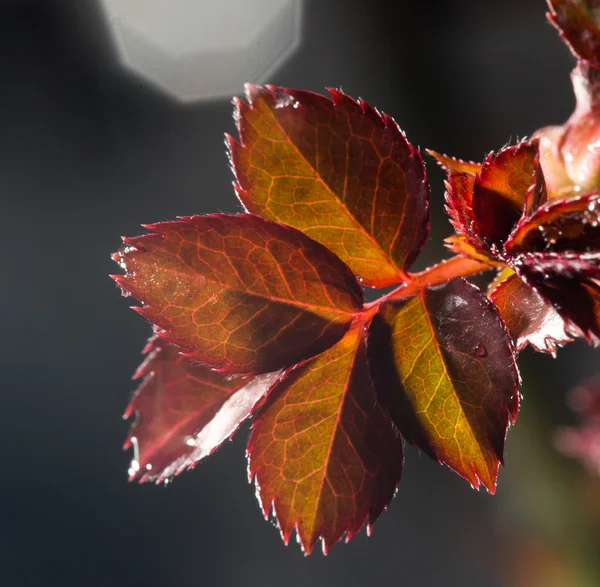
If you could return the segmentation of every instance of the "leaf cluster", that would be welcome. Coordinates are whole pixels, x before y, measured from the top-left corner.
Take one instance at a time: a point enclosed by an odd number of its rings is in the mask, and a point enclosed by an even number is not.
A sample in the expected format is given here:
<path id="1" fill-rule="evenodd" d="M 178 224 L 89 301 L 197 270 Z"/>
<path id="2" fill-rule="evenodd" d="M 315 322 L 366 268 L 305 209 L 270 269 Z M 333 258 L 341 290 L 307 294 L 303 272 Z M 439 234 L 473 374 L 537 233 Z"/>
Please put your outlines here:
<path id="1" fill-rule="evenodd" d="M 429 152 L 446 171 L 446 208 L 455 233 L 446 244 L 457 256 L 417 274 L 410 271 L 429 234 L 429 186 L 422 157 L 391 118 L 335 89 L 328 96 L 273 86 L 246 85 L 246 100 L 234 100 L 239 139 L 226 138 L 243 214 L 195 216 L 145 226 L 149 233 L 128 239 L 114 258 L 125 272 L 114 278 L 123 291 L 142 303 L 134 308 L 155 327 L 135 379 L 142 379 L 125 415 L 137 414 L 125 446 L 135 449 L 129 477 L 159 483 L 194 465 L 232 436 L 246 418 L 254 419 L 247 450 L 249 478 L 254 480 L 265 517 L 273 511 L 286 544 L 294 531 L 307 554 L 320 539 L 325 553 L 339 538 L 354 536 L 366 523 L 368 530 L 394 497 L 403 470 L 405 441 L 462 475 L 473 487 L 495 492 L 508 426 L 515 422 L 519 407 L 517 353 L 527 346 L 554 355 L 558 347 L 578 336 L 595 345 L 600 342 L 600 193 L 588 181 L 576 184 L 552 142 L 560 133 L 548 130 L 487 156 L 480 164 Z M 553 2 L 551 18 L 580 56 L 579 70 L 592 71 L 588 45 L 581 49 L 573 32 L 585 30 L 573 18 L 574 2 Z M 486 293 L 466 279 L 486 269 L 497 273 Z M 373 303 L 364 303 L 363 289 L 392 286 L 396 288 Z M 572 125 L 559 131 L 578 134 Z"/>

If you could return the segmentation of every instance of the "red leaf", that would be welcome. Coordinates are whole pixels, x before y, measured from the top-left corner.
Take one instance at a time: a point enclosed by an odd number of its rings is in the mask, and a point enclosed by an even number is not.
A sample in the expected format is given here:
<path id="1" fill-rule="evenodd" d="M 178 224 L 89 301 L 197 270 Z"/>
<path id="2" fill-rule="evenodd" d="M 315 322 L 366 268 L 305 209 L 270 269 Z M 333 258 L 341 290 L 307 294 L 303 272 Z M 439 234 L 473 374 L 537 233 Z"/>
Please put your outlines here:
<path id="1" fill-rule="evenodd" d="M 482 239 L 481 229 L 473 214 L 472 205 L 475 180 L 475 176 L 468 173 L 450 171 L 447 179 L 445 183 L 446 189 L 445 195 L 446 205 L 446 210 L 450 217 L 450 222 L 459 235 L 464 236 L 468 242 L 478 250 L 484 251 L 487 248 Z"/>
<path id="2" fill-rule="evenodd" d="M 537 351 L 549 353 L 556 356 L 556 347 L 572 341 L 565 331 L 565 323 L 550 303 L 548 303 L 532 288 L 511 271 L 509 275 L 493 284 L 489 293 L 489 298 L 496 306 L 519 352 L 529 344 Z"/>
<path id="3" fill-rule="evenodd" d="M 562 253 L 533 253 L 518 256 L 512 263 L 518 275 L 534 288 L 544 299 L 552 305 L 565 322 L 567 333 L 584 338 L 591 344 L 600 346 L 600 265 L 598 259 L 590 258 L 580 255 L 569 255 Z"/>
<path id="4" fill-rule="evenodd" d="M 477 489 L 482 483 L 491 494 L 495 492 L 498 467 L 503 458 L 504 441 L 509 423 L 517 418 L 519 378 L 510 339 L 495 308 L 478 288 L 461 278 L 437 287 L 428 288 L 415 297 L 399 302 L 389 302 L 382 305 L 372 324 L 369 340 L 369 357 L 376 393 L 404 437 L 438 461 L 446 464 L 466 479 Z"/>
<path id="5" fill-rule="evenodd" d="M 474 176 L 475 174 L 480 173 L 482 164 L 470 161 L 466 161 L 435 152 L 435 151 L 427 149 L 427 153 L 436 159 L 437 161 L 444 170 L 448 172 L 453 172 L 466 173 Z"/>
<path id="6" fill-rule="evenodd" d="M 130 480 L 162 482 L 193 466 L 211 453 L 235 433 L 239 426 L 250 414 L 253 407 L 279 378 L 279 372 L 248 378 L 228 378 L 204 366 L 194 364 L 180 354 L 179 348 L 155 336 L 149 342 L 144 351 L 147 356 L 133 378 L 144 378 L 125 412 L 126 419 L 136 412 L 136 418 L 130 429 L 125 448 L 134 447 L 134 456 L 130 470 Z"/>
<path id="7" fill-rule="evenodd" d="M 566 200 L 552 201 L 539 208 L 534 214 L 521 220 L 508 240 L 505 245 L 506 251 L 511 254 L 522 252 L 577 252 L 586 253 L 590 251 L 600 252 L 600 194 L 594 193 Z"/>
<path id="8" fill-rule="evenodd" d="M 274 388 L 256 417 L 248 447 L 249 474 L 256 477 L 257 491 L 266 518 L 272 506 L 286 545 L 294 528 L 306 553 L 310 553 L 319 537 L 325 552 L 346 533 L 346 541 L 353 537 L 366 522 L 370 527 L 390 502 L 400 479 L 403 463 L 403 453 L 401 440 L 376 401 L 367 367 L 364 329 L 354 327 L 342 340 L 319 356 L 309 360 L 294 369 L 287 378 Z"/>
<path id="9" fill-rule="evenodd" d="M 576 57 L 589 61 L 596 67 L 600 67 L 600 32 L 596 18 L 594 17 L 593 12 L 598 10 L 598 0 L 548 0 L 550 11 L 547 16 L 550 21 L 557 29 Z"/>
<path id="10" fill-rule="evenodd" d="M 531 187 L 530 206 L 534 204 L 534 195 L 540 197 L 543 192 L 541 185 L 538 191 L 534 186 L 540 181 L 535 176 L 539 165 L 538 146 L 537 141 L 526 141 L 504 149 L 497 154 L 491 153 L 484 162 L 480 173 L 476 177 L 474 186 L 472 206 L 474 215 L 485 238 L 492 243 L 500 243 L 506 239 L 524 211 L 528 192 Z"/>
<path id="11" fill-rule="evenodd" d="M 186 217 L 176 222 L 167 222 L 146 226 L 154 233 L 125 240 L 126 246 L 114 257 L 127 272 L 114 278 L 122 288 L 144 304 L 136 309 L 162 331 L 161 336 L 188 351 L 186 356 L 230 373 L 252 373 L 271 372 L 323 351 L 342 337 L 362 303 L 361 289 L 348 267 L 327 249 L 296 230 L 248 214 L 239 216 L 219 215 Z"/>
<path id="12" fill-rule="evenodd" d="M 241 144 L 229 137 L 231 158 L 237 182 L 238 195 L 246 210 L 295 227 L 330 248 L 369 286 L 382 287 L 406 280 L 406 272 L 426 241 L 429 229 L 429 189 L 422 159 L 391 118 L 376 111 L 363 101 L 355 101 L 338 90 L 329 90 L 332 100 L 314 93 L 269 86 L 265 88 L 246 85 L 248 103 L 236 101 L 236 115 Z"/>

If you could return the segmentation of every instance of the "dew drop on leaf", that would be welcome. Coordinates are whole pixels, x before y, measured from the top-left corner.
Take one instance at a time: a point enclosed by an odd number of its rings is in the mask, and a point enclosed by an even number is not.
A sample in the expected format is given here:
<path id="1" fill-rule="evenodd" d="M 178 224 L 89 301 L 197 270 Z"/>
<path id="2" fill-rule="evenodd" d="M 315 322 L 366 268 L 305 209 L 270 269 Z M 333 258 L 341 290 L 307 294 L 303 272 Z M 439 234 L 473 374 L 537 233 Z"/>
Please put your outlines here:
<path id="1" fill-rule="evenodd" d="M 480 357 L 486 357 L 488 353 L 486 348 L 483 343 L 479 343 L 476 348 L 475 351 L 476 355 Z"/>

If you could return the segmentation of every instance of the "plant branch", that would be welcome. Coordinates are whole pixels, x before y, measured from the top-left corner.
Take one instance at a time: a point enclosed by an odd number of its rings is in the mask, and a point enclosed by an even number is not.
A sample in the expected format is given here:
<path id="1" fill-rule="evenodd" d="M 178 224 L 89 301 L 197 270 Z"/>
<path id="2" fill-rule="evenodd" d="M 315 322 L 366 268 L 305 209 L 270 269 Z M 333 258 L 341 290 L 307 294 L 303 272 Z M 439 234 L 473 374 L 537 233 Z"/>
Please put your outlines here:
<path id="1" fill-rule="evenodd" d="M 417 273 L 409 274 L 410 280 L 392 291 L 371 303 L 365 305 L 366 310 L 376 309 L 382 302 L 390 300 L 397 300 L 409 297 L 428 287 L 442 284 L 452 279 L 459 277 L 468 277 L 494 268 L 496 266 L 484 262 L 468 258 L 462 255 L 457 255 Z"/>

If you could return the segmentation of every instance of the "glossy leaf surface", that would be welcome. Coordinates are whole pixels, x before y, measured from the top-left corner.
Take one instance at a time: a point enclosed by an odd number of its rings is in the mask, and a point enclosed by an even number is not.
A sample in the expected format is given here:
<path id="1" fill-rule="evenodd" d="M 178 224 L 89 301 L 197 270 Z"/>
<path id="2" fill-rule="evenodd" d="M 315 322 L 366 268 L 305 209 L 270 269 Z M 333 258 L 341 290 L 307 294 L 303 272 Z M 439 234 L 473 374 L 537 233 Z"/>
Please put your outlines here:
<path id="1" fill-rule="evenodd" d="M 554 307 L 565 322 L 568 333 L 583 338 L 595 345 L 600 344 L 600 261 L 593 255 L 554 253 L 531 253 L 521 255 L 513 260 L 514 268 L 519 276 L 534 287 L 539 294 Z"/>
<path id="2" fill-rule="evenodd" d="M 512 272 L 507 277 L 494 284 L 489 293 L 489 298 L 497 307 L 518 351 L 522 350 L 529 344 L 537 351 L 556 354 L 556 348 L 572 340 L 565 330 L 565 323 L 552 305 L 547 302 L 531 287 Z"/>
<path id="3" fill-rule="evenodd" d="M 377 395 L 404 437 L 438 461 L 446 464 L 464 477 L 477 489 L 482 483 L 492 494 L 495 490 L 498 467 L 503 458 L 504 441 L 509 423 L 515 421 L 518 410 L 518 386 L 519 380 L 510 339 L 495 309 L 480 290 L 461 278 L 440 286 L 424 290 L 421 294 L 402 302 L 390 302 L 383 304 L 373 322 L 369 342 L 371 370 Z"/>
<path id="4" fill-rule="evenodd" d="M 279 373 L 233 379 L 218 373 L 205 366 L 194 364 L 180 354 L 179 348 L 155 336 L 149 342 L 144 351 L 147 357 L 134 375 L 135 379 L 143 378 L 125 413 L 125 417 L 135 416 L 124 448 L 134 447 L 134 456 L 130 470 L 130 479 L 161 482 L 184 470 L 192 467 L 199 461 L 210 454 L 232 435 L 249 415 L 254 406 L 279 377 Z"/>
<path id="5" fill-rule="evenodd" d="M 266 517 L 273 508 L 286 544 L 295 528 L 305 552 L 309 553 L 320 538 L 325 552 L 345 534 L 348 540 L 366 524 L 371 525 L 391 501 L 402 472 L 403 460 L 402 443 L 388 418 L 377 403 L 369 375 L 366 354 L 364 329 L 360 327 L 349 331 L 341 341 L 320 355 L 296 367 L 270 394 L 256 417 L 248 447 L 249 474 L 256 477 L 257 490 Z"/>
<path id="6" fill-rule="evenodd" d="M 330 90 L 331 99 L 313 93 L 270 86 L 265 88 L 247 85 L 247 103 L 236 100 L 236 114 L 241 144 L 229 138 L 230 152 L 238 187 L 238 196 L 248 211 L 293 226 L 330 248 L 369 286 L 387 286 L 406 279 L 405 273 L 426 241 L 429 228 L 429 189 L 421 157 L 391 118 L 376 111 L 363 101 L 355 101 L 337 90 Z"/>
<path id="7" fill-rule="evenodd" d="M 355 313 L 362 306 L 362 292 L 350 270 L 331 252 L 299 231 L 250 215 L 231 216 L 221 215 L 187 217 L 175 222 L 167 222 L 146 226 L 153 233 L 125 240 L 126 245 L 115 257 L 127 273 L 115 278 L 120 287 L 144 304 L 137 310 L 164 332 L 160 335 L 186 350 L 188 357 L 208 364 L 224 372 L 256 374 L 278 370 L 326 349 L 342 337 Z"/>
<path id="8" fill-rule="evenodd" d="M 600 252 L 600 194 L 594 193 L 579 197 L 551 202 L 539 208 L 532 216 L 524 217 L 506 243 L 505 248 L 511 254 L 522 252 L 574 252 L 587 253 L 591 251 Z"/>
<path id="9" fill-rule="evenodd" d="M 497 154 L 491 153 L 483 163 L 481 171 L 475 178 L 472 206 L 474 215 L 481 227 L 483 235 L 492 243 L 498 243 L 505 240 L 521 216 L 525 207 L 525 202 L 528 191 L 535 183 L 534 175 L 538 154 L 537 141 L 520 143 L 504 149 Z"/>

